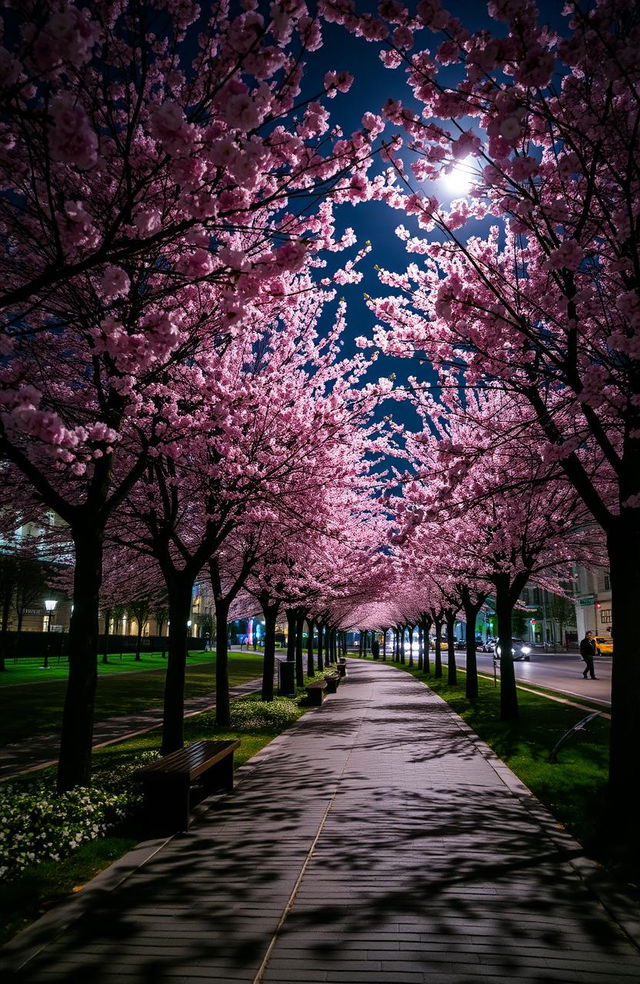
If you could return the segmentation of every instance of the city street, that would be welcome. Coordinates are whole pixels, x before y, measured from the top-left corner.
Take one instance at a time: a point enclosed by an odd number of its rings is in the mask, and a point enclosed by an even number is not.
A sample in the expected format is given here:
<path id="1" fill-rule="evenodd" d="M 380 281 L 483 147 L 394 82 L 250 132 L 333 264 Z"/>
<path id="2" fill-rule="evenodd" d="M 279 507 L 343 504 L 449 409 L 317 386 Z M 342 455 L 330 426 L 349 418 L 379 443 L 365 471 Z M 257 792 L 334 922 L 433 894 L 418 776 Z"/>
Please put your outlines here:
<path id="1" fill-rule="evenodd" d="M 596 680 L 583 679 L 582 674 L 585 665 L 577 653 L 544 653 L 533 650 L 529 662 L 514 661 L 516 680 L 520 683 L 549 688 L 575 698 L 586 698 L 610 707 L 611 675 L 612 657 L 601 657 L 595 659 Z M 493 655 L 486 653 L 477 653 L 479 673 L 493 675 Z M 459 666 L 465 667 L 465 654 L 463 650 L 456 650 L 456 659 Z M 497 666 L 498 676 L 500 672 L 499 662 Z"/>

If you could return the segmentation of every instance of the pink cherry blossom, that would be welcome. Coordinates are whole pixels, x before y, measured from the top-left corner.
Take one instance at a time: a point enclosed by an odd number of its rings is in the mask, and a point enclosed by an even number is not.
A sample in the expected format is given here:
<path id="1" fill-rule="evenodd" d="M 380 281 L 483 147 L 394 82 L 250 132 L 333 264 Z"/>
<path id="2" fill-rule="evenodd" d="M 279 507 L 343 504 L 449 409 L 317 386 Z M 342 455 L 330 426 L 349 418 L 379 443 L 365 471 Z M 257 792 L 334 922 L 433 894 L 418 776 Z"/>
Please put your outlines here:
<path id="1" fill-rule="evenodd" d="M 84 109 L 70 93 L 63 93 L 53 101 L 50 108 L 51 124 L 49 130 L 49 144 L 54 160 L 74 165 L 81 170 L 86 170 L 94 166 L 97 160 L 98 144 L 97 135 L 91 127 Z"/>
<path id="2" fill-rule="evenodd" d="M 109 299 L 113 299 L 127 296 L 130 286 L 130 279 L 126 272 L 120 268 L 115 266 L 110 265 L 105 268 L 101 278 L 100 285 L 101 292 L 104 298 Z"/>

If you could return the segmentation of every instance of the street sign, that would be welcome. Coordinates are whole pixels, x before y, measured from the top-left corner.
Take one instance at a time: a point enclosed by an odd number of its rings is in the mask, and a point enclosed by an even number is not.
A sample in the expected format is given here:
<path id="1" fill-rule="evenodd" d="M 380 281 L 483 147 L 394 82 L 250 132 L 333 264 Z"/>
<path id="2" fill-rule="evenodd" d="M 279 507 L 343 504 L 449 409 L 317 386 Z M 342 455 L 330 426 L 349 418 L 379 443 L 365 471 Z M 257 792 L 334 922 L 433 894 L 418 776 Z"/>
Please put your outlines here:
<path id="1" fill-rule="evenodd" d="M 579 601 L 580 606 L 592 606 L 595 602 L 595 595 L 591 595 L 580 598 Z"/>

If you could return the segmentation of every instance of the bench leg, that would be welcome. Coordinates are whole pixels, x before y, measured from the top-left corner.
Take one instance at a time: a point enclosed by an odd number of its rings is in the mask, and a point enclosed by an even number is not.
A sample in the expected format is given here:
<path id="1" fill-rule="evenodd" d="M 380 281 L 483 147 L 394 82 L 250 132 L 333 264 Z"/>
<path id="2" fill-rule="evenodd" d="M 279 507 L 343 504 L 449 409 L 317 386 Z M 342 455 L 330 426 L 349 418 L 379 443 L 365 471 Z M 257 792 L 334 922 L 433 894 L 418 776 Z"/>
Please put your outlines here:
<path id="1" fill-rule="evenodd" d="M 323 699 L 323 690 L 319 688 L 313 688 L 307 691 L 309 701 L 312 706 L 321 706 Z"/>
<path id="2" fill-rule="evenodd" d="M 145 778 L 143 786 L 144 794 L 144 821 L 145 829 L 151 836 L 166 836 L 189 828 L 190 799 L 189 792 L 189 777 L 181 775 L 173 776 L 156 776 L 150 775 Z"/>
<path id="3" fill-rule="evenodd" d="M 234 776 L 233 751 L 202 775 L 202 782 L 204 789 L 208 792 L 218 789 L 223 789 L 226 791 L 232 791 L 234 787 Z"/>

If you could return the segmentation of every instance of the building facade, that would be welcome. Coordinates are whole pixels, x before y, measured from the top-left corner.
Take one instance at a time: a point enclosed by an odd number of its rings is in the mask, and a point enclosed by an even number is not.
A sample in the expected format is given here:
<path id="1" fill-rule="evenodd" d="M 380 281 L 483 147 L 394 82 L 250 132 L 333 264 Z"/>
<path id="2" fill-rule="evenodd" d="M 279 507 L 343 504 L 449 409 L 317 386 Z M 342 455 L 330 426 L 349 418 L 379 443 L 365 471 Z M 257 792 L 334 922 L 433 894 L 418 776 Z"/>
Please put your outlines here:
<path id="1" fill-rule="evenodd" d="M 613 633 L 612 618 L 611 589 L 609 571 L 605 568 L 589 569 L 582 567 L 578 567 L 576 573 L 576 589 L 575 606 L 578 637 L 582 639 L 587 631 L 592 631 L 595 635 L 607 637 Z"/>

